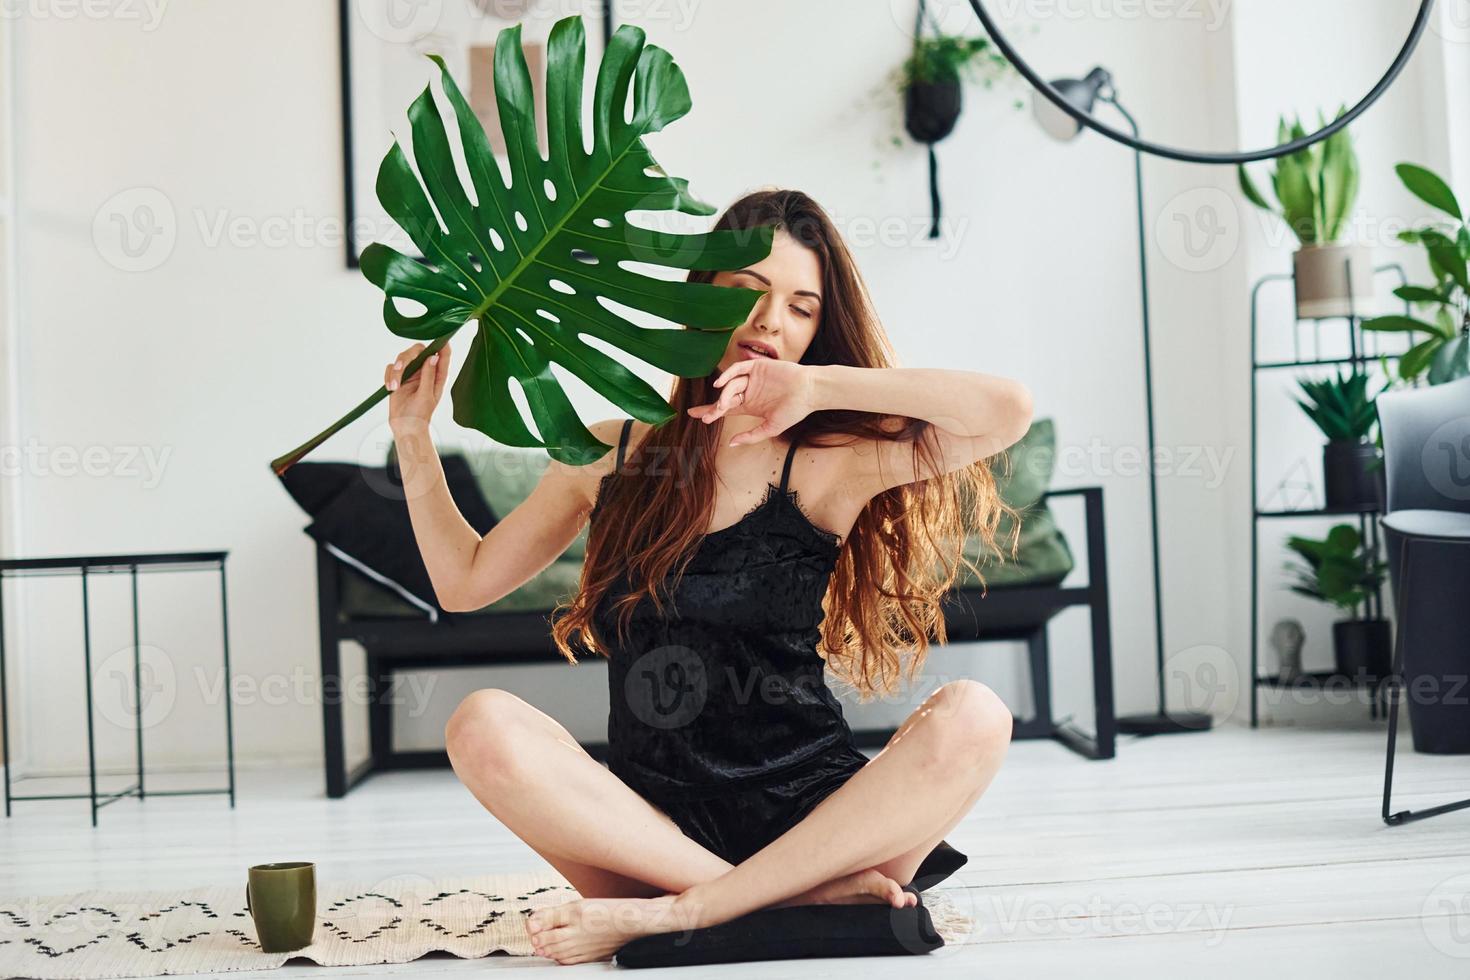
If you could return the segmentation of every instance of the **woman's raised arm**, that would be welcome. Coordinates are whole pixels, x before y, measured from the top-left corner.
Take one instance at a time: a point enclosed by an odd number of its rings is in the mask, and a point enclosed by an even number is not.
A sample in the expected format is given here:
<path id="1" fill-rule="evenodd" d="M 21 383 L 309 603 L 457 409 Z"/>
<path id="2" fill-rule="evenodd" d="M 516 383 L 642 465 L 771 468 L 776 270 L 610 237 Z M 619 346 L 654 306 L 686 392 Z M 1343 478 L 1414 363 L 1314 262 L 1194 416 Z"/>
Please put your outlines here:
<path id="1" fill-rule="evenodd" d="M 417 343 L 387 367 L 385 382 L 390 392 L 390 426 L 394 435 L 403 485 L 415 537 L 440 606 L 449 611 L 471 611 L 485 607 L 517 589 L 561 555 L 578 535 L 592 504 L 597 478 L 612 466 L 611 457 L 586 466 L 570 467 L 552 460 L 532 493 L 482 538 L 463 517 L 449 491 L 441 462 L 428 423 L 448 376 L 448 344 L 407 381 L 401 381 L 402 370 L 425 346 Z M 617 422 L 610 420 L 591 427 L 604 442 Z"/>

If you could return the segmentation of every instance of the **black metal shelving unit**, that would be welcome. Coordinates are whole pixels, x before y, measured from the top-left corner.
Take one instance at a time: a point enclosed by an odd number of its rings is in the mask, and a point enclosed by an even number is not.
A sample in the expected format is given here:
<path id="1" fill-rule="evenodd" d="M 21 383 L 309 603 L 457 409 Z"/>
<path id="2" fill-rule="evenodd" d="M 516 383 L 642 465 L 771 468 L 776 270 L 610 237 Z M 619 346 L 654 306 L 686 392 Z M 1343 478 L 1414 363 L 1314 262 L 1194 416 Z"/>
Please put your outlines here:
<path id="1" fill-rule="evenodd" d="M 1292 518 L 1357 518 L 1360 534 L 1377 555 L 1381 549 L 1377 508 L 1354 510 L 1334 508 L 1268 509 L 1261 508 L 1258 467 L 1259 379 L 1262 372 L 1352 365 L 1356 369 L 1384 359 L 1395 362 L 1404 351 L 1391 352 L 1367 349 L 1361 316 L 1350 306 L 1348 315 L 1294 320 L 1292 327 L 1293 355 L 1291 360 L 1259 361 L 1260 296 L 1263 288 L 1276 283 L 1295 283 L 1291 274 L 1261 276 L 1252 288 L 1250 340 L 1251 374 L 1250 396 L 1251 536 L 1251 633 L 1250 652 L 1251 702 L 1250 727 L 1259 727 L 1260 688 L 1316 691 L 1337 688 L 1369 688 L 1372 693 L 1372 715 L 1376 718 L 1382 679 L 1342 674 L 1334 670 L 1305 671 L 1285 682 L 1278 675 L 1260 676 L 1260 538 L 1263 521 Z M 1348 357 L 1321 357 L 1321 326 L 1336 321 L 1347 328 Z M 1383 604 L 1381 586 L 1368 597 L 1364 610 L 1369 617 L 1382 616 Z M 1374 280 L 1386 273 L 1395 273 L 1398 286 L 1408 283 L 1404 269 L 1397 263 L 1374 267 Z M 1302 353 L 1301 324 L 1313 323 L 1313 353 L 1309 358 Z M 1414 333 L 1406 333 L 1405 352 L 1416 342 Z M 1351 265 L 1346 268 L 1346 281 L 1351 282 Z M 1405 303 L 1405 313 L 1411 312 L 1409 303 Z"/>

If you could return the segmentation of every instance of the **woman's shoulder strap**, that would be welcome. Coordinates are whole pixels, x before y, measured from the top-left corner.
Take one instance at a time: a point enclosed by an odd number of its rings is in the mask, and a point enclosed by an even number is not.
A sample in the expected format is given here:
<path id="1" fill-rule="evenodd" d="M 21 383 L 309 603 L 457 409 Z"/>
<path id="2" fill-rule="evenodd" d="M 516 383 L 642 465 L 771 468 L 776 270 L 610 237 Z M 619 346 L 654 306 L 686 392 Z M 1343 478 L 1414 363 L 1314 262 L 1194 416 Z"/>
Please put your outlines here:
<path id="1" fill-rule="evenodd" d="M 799 444 L 799 438 L 793 435 L 785 459 L 780 484 L 780 490 L 787 493 L 788 487 L 789 475 L 796 450 Z"/>
<path id="2" fill-rule="evenodd" d="M 617 448 L 617 453 L 615 470 L 620 472 L 623 466 L 626 447 L 632 427 L 633 419 L 629 418 L 624 421 L 621 431 Z"/>

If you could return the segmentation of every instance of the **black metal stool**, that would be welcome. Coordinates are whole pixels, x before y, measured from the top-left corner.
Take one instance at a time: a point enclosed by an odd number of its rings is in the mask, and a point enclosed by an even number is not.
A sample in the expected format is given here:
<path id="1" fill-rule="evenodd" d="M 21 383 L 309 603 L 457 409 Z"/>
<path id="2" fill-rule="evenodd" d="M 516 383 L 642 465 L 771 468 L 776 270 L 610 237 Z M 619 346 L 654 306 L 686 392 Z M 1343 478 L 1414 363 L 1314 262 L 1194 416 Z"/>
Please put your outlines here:
<path id="1" fill-rule="evenodd" d="M 26 559 L 0 559 L 0 736 L 4 746 L 0 764 L 4 769 L 5 815 L 10 817 L 12 802 L 66 799 L 90 799 L 92 825 L 96 827 L 98 809 L 123 797 L 202 795 L 228 795 L 231 809 L 235 801 L 235 784 L 225 567 L 226 551 L 211 551 L 100 556 L 78 556 Z M 213 568 L 219 570 L 228 787 L 224 788 L 145 791 L 141 713 L 142 709 L 137 579 L 139 572 L 189 571 Z M 11 742 L 8 724 L 8 696 L 5 666 L 4 583 L 6 578 L 79 574 L 81 580 L 84 668 L 86 691 L 89 793 L 12 796 L 11 785 L 31 777 L 12 778 L 9 760 Z M 93 719 L 93 680 L 88 582 L 90 575 L 124 573 L 131 575 L 133 646 L 136 783 L 116 793 L 98 794 L 95 737 Z"/>
<path id="2" fill-rule="evenodd" d="M 1383 438 L 1387 512 L 1382 519 L 1394 587 L 1396 622 L 1393 666 L 1389 678 L 1389 717 L 1382 818 L 1390 827 L 1470 807 L 1470 798 L 1416 811 L 1391 812 L 1391 795 L 1399 703 L 1407 655 L 1416 670 L 1433 677 L 1470 669 L 1464 645 L 1465 615 L 1463 597 L 1470 593 L 1470 552 L 1461 546 L 1470 544 L 1470 378 L 1442 384 L 1379 395 L 1377 405 Z M 1434 731 L 1430 721 L 1410 716 L 1416 727 L 1415 737 Z M 1425 705 L 1425 714 L 1432 718 L 1453 705 Z M 1442 738 L 1429 751 L 1455 751 Z M 1443 726 L 1443 716 L 1433 720 Z"/>

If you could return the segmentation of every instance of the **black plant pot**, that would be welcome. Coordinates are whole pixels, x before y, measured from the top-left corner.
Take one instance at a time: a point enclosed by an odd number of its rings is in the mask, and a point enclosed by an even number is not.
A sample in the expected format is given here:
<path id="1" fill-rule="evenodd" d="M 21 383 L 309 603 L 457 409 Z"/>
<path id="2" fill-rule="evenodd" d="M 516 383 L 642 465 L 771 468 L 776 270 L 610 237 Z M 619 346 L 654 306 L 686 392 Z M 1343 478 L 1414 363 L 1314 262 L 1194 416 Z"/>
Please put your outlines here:
<path id="1" fill-rule="evenodd" d="M 1333 624 L 1334 653 L 1337 671 L 1341 674 L 1356 678 L 1368 683 L 1375 683 L 1389 674 L 1392 669 L 1392 636 L 1389 622 L 1381 618 L 1339 621 Z"/>
<path id="2" fill-rule="evenodd" d="M 1464 641 L 1470 634 L 1470 604 L 1464 601 L 1467 574 L 1462 545 L 1454 542 L 1415 541 L 1412 546 L 1408 603 L 1405 603 L 1403 569 L 1405 537 L 1385 524 L 1385 542 L 1393 590 L 1396 618 L 1402 625 L 1402 682 L 1401 706 L 1407 709 L 1415 752 L 1433 754 L 1470 754 L 1470 645 Z"/>
<path id="3" fill-rule="evenodd" d="M 1383 489 L 1381 455 L 1377 447 L 1370 442 L 1352 442 L 1332 441 L 1323 446 L 1324 494 L 1327 509 L 1355 511 L 1383 510 Z"/>
<path id="4" fill-rule="evenodd" d="M 962 87 L 958 78 L 931 82 L 915 81 L 905 91 L 905 128 L 911 137 L 921 143 L 931 144 L 942 140 L 952 132 L 962 110 Z"/>

